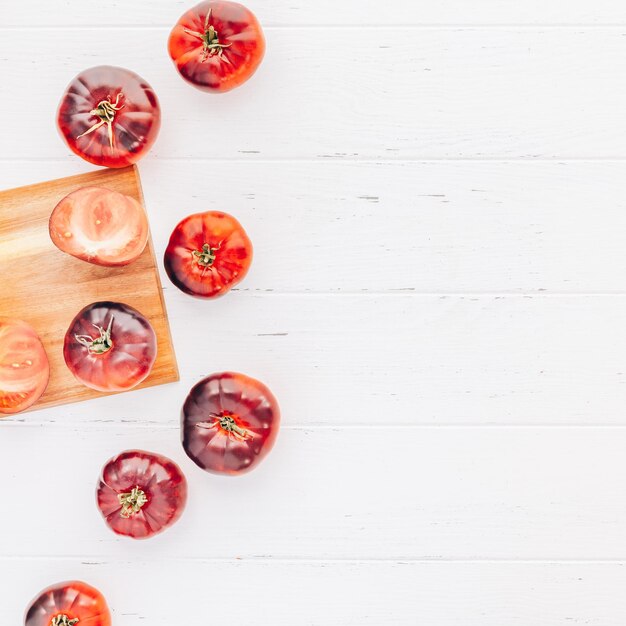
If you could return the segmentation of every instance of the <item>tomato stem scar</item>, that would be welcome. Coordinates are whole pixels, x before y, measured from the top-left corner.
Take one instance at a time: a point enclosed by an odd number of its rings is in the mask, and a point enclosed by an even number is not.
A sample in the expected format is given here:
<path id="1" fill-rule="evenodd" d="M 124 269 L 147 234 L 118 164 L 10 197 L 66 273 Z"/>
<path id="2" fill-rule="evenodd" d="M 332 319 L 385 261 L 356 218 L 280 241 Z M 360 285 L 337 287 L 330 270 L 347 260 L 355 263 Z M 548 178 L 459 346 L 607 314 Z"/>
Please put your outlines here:
<path id="1" fill-rule="evenodd" d="M 233 43 L 225 44 L 220 43 L 218 33 L 213 25 L 209 25 L 212 9 L 209 9 L 204 22 L 204 34 L 184 27 L 184 31 L 188 34 L 200 39 L 203 43 L 203 52 L 201 62 L 205 62 L 209 56 L 213 56 L 216 55 L 228 63 L 231 63 L 227 58 L 223 56 L 223 49 L 230 47 Z"/>
<path id="2" fill-rule="evenodd" d="M 77 136 L 77 139 L 89 134 L 106 124 L 107 126 L 110 147 L 114 148 L 114 141 L 112 123 L 114 121 L 116 112 L 124 108 L 125 104 L 119 105 L 119 100 L 123 93 L 119 92 L 116 97 L 115 102 L 111 102 L 110 96 L 105 100 L 100 101 L 96 107 L 90 111 L 90 114 L 99 118 L 101 122 L 98 122 L 92 126 L 85 132 Z"/>
<path id="3" fill-rule="evenodd" d="M 95 338 L 95 339 L 88 335 L 75 335 L 75 340 L 88 349 L 90 353 L 100 355 L 106 353 L 114 346 L 111 337 L 111 333 L 114 316 L 111 315 L 107 329 L 105 330 L 100 326 L 93 324 L 93 325 L 99 332 L 99 337 Z"/>
<path id="4" fill-rule="evenodd" d="M 79 622 L 79 618 L 70 619 L 67 615 L 63 614 L 58 614 L 60 615 L 55 616 L 50 623 L 50 626 L 73 626 Z"/>
<path id="5" fill-rule="evenodd" d="M 122 508 L 119 515 L 124 518 L 128 518 L 138 513 L 144 505 L 148 502 L 148 498 L 143 490 L 142 490 L 137 486 L 130 491 L 132 492 L 118 494 L 118 500 Z"/>
<path id="6" fill-rule="evenodd" d="M 219 423 L 220 428 L 228 432 L 234 433 L 240 437 L 244 440 L 250 439 L 251 437 L 250 433 L 246 430 L 237 425 L 233 416 L 227 414 L 222 416 L 216 415 L 212 415 Z"/>
<path id="7" fill-rule="evenodd" d="M 219 249 L 217 248 L 211 248 L 210 244 L 204 243 L 202 249 L 203 250 L 194 250 L 192 254 L 197 260 L 198 265 L 204 267 L 208 267 L 212 266 L 216 258 L 215 252 Z"/>

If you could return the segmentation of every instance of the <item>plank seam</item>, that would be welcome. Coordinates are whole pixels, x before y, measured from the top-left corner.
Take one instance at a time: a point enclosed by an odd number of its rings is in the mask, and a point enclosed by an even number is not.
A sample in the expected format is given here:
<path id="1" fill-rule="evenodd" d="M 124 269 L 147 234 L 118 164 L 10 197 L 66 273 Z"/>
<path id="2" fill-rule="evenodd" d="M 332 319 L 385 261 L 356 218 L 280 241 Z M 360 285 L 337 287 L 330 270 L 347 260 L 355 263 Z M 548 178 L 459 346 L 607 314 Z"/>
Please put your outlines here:
<path id="1" fill-rule="evenodd" d="M 587 29 L 592 30 L 615 29 L 626 29 L 626 22 L 572 23 L 495 23 L 491 24 L 479 23 L 442 23 L 403 24 L 399 23 L 379 24 L 367 23 L 359 24 L 323 23 L 309 24 L 293 23 L 273 24 L 269 23 L 263 26 L 265 31 L 334 29 L 341 30 L 374 30 L 378 32 L 386 30 L 461 30 L 465 31 L 486 30 L 507 30 L 511 29 L 520 30 L 566 30 Z M 0 26 L 0 31 L 57 31 L 61 30 L 72 31 L 142 30 L 147 31 L 170 31 L 174 24 L 154 24 L 106 24 L 80 23 L 69 25 L 27 25 L 15 23 Z"/>
<path id="2" fill-rule="evenodd" d="M 300 157 L 296 156 L 263 158 L 257 158 L 254 154 L 247 157 L 187 157 L 183 156 L 173 157 L 159 156 L 155 154 L 150 158 L 154 162 L 240 163 L 269 164 L 339 164 L 337 163 L 382 165 L 415 164 L 464 163 L 499 163 L 503 164 L 534 163 L 553 163 L 561 165 L 566 165 L 570 163 L 612 163 L 621 164 L 626 162 L 626 156 L 621 157 L 590 156 L 586 157 L 560 156 L 546 157 L 532 156 L 504 157 L 477 157 L 471 156 L 449 157 L 361 157 L 337 155 L 318 155 L 314 157 Z M 42 163 L 78 163 L 73 156 L 68 154 L 61 157 L 6 157 L 0 156 L 0 163 L 19 164 Z"/>
<path id="3" fill-rule="evenodd" d="M 372 430 L 460 430 L 464 429 L 517 430 L 561 430 L 565 429 L 580 430 L 626 430 L 626 423 L 604 423 L 596 424 L 591 422 L 537 423 L 528 422 L 508 423 L 481 422 L 459 423 L 445 422 L 447 423 L 424 422 L 413 424 L 312 424 L 308 425 L 298 424 L 281 426 L 282 431 L 304 432 L 319 431 Z M 41 428 L 45 427 L 85 431 L 86 427 L 96 433 L 99 429 L 120 428 L 168 430 L 178 431 L 180 427 L 178 422 L 159 422 L 118 420 L 69 421 L 47 420 L 34 421 L 27 418 L 16 419 L 8 417 L 0 422 L 0 428 Z"/>
<path id="4" fill-rule="evenodd" d="M 277 557 L 265 556 L 221 558 L 217 557 L 180 557 L 159 555 L 151 559 L 127 559 L 97 555 L 19 555 L 0 555 L 0 561 L 34 560 L 79 561 L 86 565 L 97 565 L 111 563 L 150 564 L 156 561 L 211 563 L 238 564 L 263 563 L 290 564 L 395 564 L 399 565 L 416 564 L 430 564 L 434 565 L 453 564 L 482 565 L 480 564 L 545 565 L 626 565 L 626 558 L 604 559 L 552 559 L 476 558 L 391 558 L 337 558 Z"/>

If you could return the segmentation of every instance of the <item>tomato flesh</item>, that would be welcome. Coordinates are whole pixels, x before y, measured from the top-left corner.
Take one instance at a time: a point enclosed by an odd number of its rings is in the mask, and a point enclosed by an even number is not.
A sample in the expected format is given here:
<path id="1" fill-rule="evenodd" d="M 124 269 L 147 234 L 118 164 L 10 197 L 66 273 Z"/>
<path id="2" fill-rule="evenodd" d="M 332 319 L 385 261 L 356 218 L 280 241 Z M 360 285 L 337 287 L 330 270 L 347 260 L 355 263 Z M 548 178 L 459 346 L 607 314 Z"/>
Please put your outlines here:
<path id="1" fill-rule="evenodd" d="M 147 243 L 149 230 L 147 217 L 141 204 L 132 197 L 103 188 L 95 187 L 84 187 L 68 195 L 60 201 L 52 212 L 49 223 L 49 231 L 52 241 L 60 250 L 77 258 L 94 264 L 106 266 L 122 266 L 133 262 L 141 255 Z"/>
<path id="2" fill-rule="evenodd" d="M 216 0 L 201 3 L 188 11 L 180 18 L 170 34 L 168 45 L 169 54 L 182 77 L 193 86 L 206 92 L 226 92 L 244 83 L 257 71 L 265 52 L 265 40 L 260 24 L 252 12 L 244 6 L 235 2 Z"/>
<path id="3" fill-rule="evenodd" d="M 48 359 L 44 348 L 35 330 L 24 321 L 0 317 L 0 414 L 13 414 L 18 413 L 32 406 L 43 394 L 48 384 L 50 371 Z"/>
<path id="4" fill-rule="evenodd" d="M 181 470 L 175 463 L 164 456 L 139 450 L 128 450 L 110 459 L 103 468 L 97 489 L 97 498 L 98 506 L 107 524 L 115 533 L 137 539 L 148 538 L 164 530 L 178 520 L 184 510 L 187 498 L 187 482 Z"/>
<path id="5" fill-rule="evenodd" d="M 138 161 L 150 150 L 158 134 L 161 120 L 160 106 L 154 90 L 143 78 L 124 68 L 109 66 L 98 66 L 83 71 L 73 79 L 62 96 L 57 115 L 57 122 L 60 133 L 72 151 L 84 159 L 96 165 L 116 168 L 128 166 Z"/>
<path id="6" fill-rule="evenodd" d="M 26 611 L 24 622 L 25 626 L 66 626 L 70 624 L 78 626 L 82 624 L 90 626 L 111 626 L 111 616 L 105 598 L 98 590 L 83 582 L 77 581 L 71 581 L 56 584 L 44 589 L 31 603 Z"/>
<path id="7" fill-rule="evenodd" d="M 64 347 L 64 356 L 67 366 L 77 379 L 88 387 L 101 391 L 123 391 L 133 388 L 147 378 L 155 362 L 157 353 L 157 342 L 155 333 L 149 321 L 139 312 L 126 304 L 111 302 L 96 302 L 82 309 L 71 323 L 65 336 Z"/>
<path id="8" fill-rule="evenodd" d="M 178 224 L 171 235 L 164 257 L 165 270 L 173 284 L 186 293 L 201 298 L 214 298 L 225 294 L 245 277 L 252 262 L 252 244 L 242 226 L 234 217 L 222 212 L 212 211 L 189 216 Z"/>
<path id="9" fill-rule="evenodd" d="M 221 474 L 240 474 L 252 470 L 267 455 L 275 443 L 280 423 L 280 412 L 277 401 L 270 390 L 260 381 L 239 373 L 226 372 L 214 374 L 202 380 L 192 388 L 184 404 L 181 415 L 181 431 L 182 443 L 186 453 L 198 466 L 209 472 Z"/>

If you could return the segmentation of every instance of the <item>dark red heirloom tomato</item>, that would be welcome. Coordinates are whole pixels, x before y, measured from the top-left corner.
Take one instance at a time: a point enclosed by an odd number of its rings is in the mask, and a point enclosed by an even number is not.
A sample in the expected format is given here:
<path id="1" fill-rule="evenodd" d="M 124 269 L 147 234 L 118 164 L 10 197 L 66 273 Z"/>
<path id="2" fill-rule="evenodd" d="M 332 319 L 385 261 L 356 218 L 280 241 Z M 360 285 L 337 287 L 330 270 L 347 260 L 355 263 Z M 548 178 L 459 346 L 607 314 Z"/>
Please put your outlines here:
<path id="1" fill-rule="evenodd" d="M 87 386 L 100 391 L 122 391 L 130 389 L 142 382 L 150 373 L 157 355 L 157 344 L 155 332 L 147 319 L 135 309 L 125 304 L 112 302 L 96 302 L 82 309 L 71 323 L 65 336 L 64 349 L 64 356 L 67 366 L 77 379 Z"/>
<path id="2" fill-rule="evenodd" d="M 147 243 L 149 230 L 147 217 L 141 204 L 132 197 L 108 189 L 97 187 L 85 187 L 69 194 L 58 203 L 51 215 L 49 222 L 49 231 L 52 241 L 60 250 L 77 258 L 94 264 L 106 266 L 119 266 L 126 265 L 136 260 L 142 253 Z"/>
<path id="3" fill-rule="evenodd" d="M 244 6 L 234 2 L 217 0 L 200 3 L 182 16 L 174 27 L 170 35 L 168 46 L 170 56 L 182 77 L 200 90 L 212 92 L 226 92 L 240 85 L 252 76 L 262 61 L 265 50 L 265 42 L 261 26 L 252 12 Z"/>
<path id="4" fill-rule="evenodd" d="M 279 430 L 280 412 L 276 399 L 268 388 L 258 380 L 238 373 L 227 372 L 210 375 L 192 388 L 183 406 L 181 417 L 181 429 L 182 443 L 186 453 L 200 468 L 213 473 L 238 474 L 251 470 L 268 454 L 275 442 Z"/>
<path id="5" fill-rule="evenodd" d="M 44 348 L 35 330 L 24 321 L 0 317 L 0 414 L 13 414 L 24 410 L 33 405 L 43 395 L 48 383 L 50 370 L 47 356 Z"/>
<path id="6" fill-rule="evenodd" d="M 165 270 L 173 284 L 186 293 L 200 298 L 211 298 L 223 295 L 244 278 L 252 262 L 252 244 L 242 226 L 234 217 L 222 212 L 213 211 L 188 216 L 177 225 L 170 238 L 164 257 Z"/>
<path id="7" fill-rule="evenodd" d="M 82 582 L 76 581 L 70 581 L 53 585 L 42 591 L 31 603 L 27 609 L 24 622 L 25 626 L 79 626 L 83 624 L 87 626 L 111 626 L 111 618 L 109 609 L 103 596 L 98 590 Z"/>
<path id="8" fill-rule="evenodd" d="M 187 498 L 187 483 L 182 471 L 174 462 L 163 456 L 139 450 L 128 450 L 110 459 L 103 468 L 97 489 L 97 498 L 98 506 L 107 524 L 115 533 L 137 539 L 147 538 L 161 532 L 178 520 L 184 509 Z"/>
<path id="9" fill-rule="evenodd" d="M 158 100 L 152 88 L 143 78 L 124 68 L 108 66 L 98 66 L 83 71 L 72 80 L 62 97 L 57 114 L 58 128 L 71 150 L 84 159 L 96 165 L 118 168 L 135 163 L 147 153 L 156 139 L 160 126 L 161 115 Z"/>

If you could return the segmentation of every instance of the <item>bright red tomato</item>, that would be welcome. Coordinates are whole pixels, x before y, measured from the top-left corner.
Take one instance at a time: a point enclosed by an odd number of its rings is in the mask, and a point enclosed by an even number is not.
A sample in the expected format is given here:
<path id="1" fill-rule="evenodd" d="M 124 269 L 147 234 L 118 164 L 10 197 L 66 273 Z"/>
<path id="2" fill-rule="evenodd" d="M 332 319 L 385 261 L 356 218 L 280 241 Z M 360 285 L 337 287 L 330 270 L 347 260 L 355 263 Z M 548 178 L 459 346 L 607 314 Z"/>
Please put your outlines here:
<path id="1" fill-rule="evenodd" d="M 222 212 L 212 211 L 204 213 L 190 215 L 178 224 L 171 235 L 164 259 L 165 270 L 173 284 L 186 293 L 201 298 L 211 298 L 223 295 L 244 278 L 252 262 L 252 244 L 242 226 L 234 217 Z"/>
<path id="2" fill-rule="evenodd" d="M 0 414 L 13 414 L 24 410 L 33 405 L 41 396 L 47 387 L 50 371 L 48 359 L 44 348 L 35 330 L 25 322 L 18 320 L 0 317 Z"/>
<path id="3" fill-rule="evenodd" d="M 53 585 L 42 591 L 30 604 L 25 615 L 24 626 L 82 626 L 111 626 L 111 617 L 105 599 L 99 591 L 83 582 L 71 581 Z"/>
<path id="4" fill-rule="evenodd" d="M 49 230 L 52 241 L 60 250 L 77 258 L 94 264 L 106 266 L 119 266 L 126 265 L 136 260 L 142 253 L 147 243 L 149 230 L 148 221 L 142 205 L 132 197 L 100 187 L 84 187 L 70 194 L 61 200 L 52 212 L 49 223 Z"/>
<path id="5" fill-rule="evenodd" d="M 200 90 L 211 92 L 226 92 L 242 84 L 254 74 L 263 59 L 265 48 L 265 42 L 261 26 L 252 12 L 243 5 L 228 1 L 216 0 L 201 3 L 191 9 L 180 18 L 170 34 L 168 47 L 170 56 L 182 77 L 188 82 Z"/>
<path id="6" fill-rule="evenodd" d="M 279 430 L 280 412 L 276 399 L 268 388 L 258 380 L 238 373 L 226 372 L 211 375 L 201 381 L 192 388 L 183 406 L 181 417 L 182 444 L 188 456 L 201 468 L 211 473 L 240 474 L 251 470 L 269 453 L 275 442 Z"/>
<path id="7" fill-rule="evenodd" d="M 58 127 L 70 149 L 85 160 L 97 165 L 118 168 L 135 163 L 147 153 L 156 139 L 160 126 L 161 117 L 159 104 L 155 93 L 152 88 L 143 78 L 124 68 L 108 66 L 98 66 L 83 71 L 72 80 L 62 97 L 57 114 Z"/>
<path id="8" fill-rule="evenodd" d="M 97 500 L 99 508 L 107 524 L 115 533 L 137 539 L 148 538 L 164 530 L 178 520 L 184 510 L 187 498 L 187 482 L 181 470 L 174 462 L 163 456 L 139 450 L 128 450 L 110 459 L 103 468 L 97 489 Z"/>
<path id="9" fill-rule="evenodd" d="M 71 323 L 65 336 L 64 349 L 64 356 L 67 366 L 77 379 L 88 387 L 101 391 L 122 391 L 130 389 L 142 382 L 149 374 L 156 359 L 157 351 L 156 335 L 149 321 L 135 309 L 125 304 L 110 302 L 96 302 L 82 309 Z"/>

